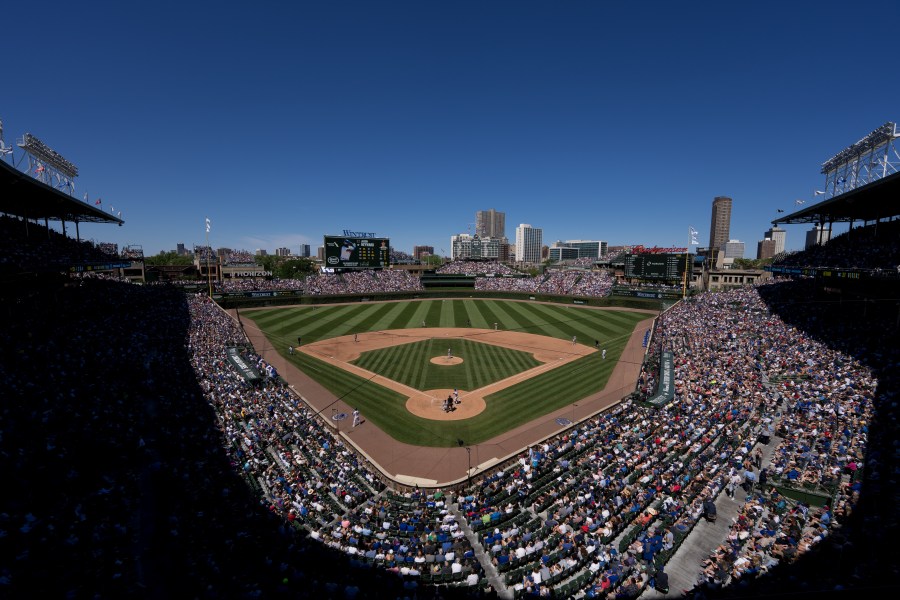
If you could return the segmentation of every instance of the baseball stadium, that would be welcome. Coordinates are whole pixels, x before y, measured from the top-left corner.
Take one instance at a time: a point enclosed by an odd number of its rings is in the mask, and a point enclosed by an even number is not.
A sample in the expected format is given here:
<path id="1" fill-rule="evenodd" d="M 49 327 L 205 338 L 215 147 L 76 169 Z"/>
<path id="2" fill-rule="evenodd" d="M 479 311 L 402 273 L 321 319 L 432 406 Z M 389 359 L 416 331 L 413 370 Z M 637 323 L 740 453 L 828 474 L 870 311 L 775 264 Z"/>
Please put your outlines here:
<path id="1" fill-rule="evenodd" d="M 900 172 L 834 191 L 772 223 L 851 224 L 848 232 L 804 251 L 781 253 L 757 280 L 711 289 L 700 284 L 718 272 L 686 252 L 656 263 L 637 253 L 531 275 L 501 261 L 455 260 L 436 267 L 394 263 L 388 238 L 323 233 L 324 268 L 298 279 L 279 278 L 239 257 L 233 260 L 196 246 L 193 267 L 167 269 L 147 266 L 141 247 L 81 241 L 78 223 L 123 224 L 123 219 L 52 184 L 49 173 L 75 177 L 73 166 L 34 137 L 0 163 L 4 335 L 1 365 L 5 386 L 0 433 L 6 488 L 0 508 L 0 595 L 5 597 L 370 598 L 882 597 L 896 593 L 897 415 L 900 309 Z M 838 155 L 825 174 L 834 182 L 861 152 L 890 147 L 898 136 L 892 123 L 878 138 Z M 635 271 L 653 263 L 675 270 L 661 281 Z"/>

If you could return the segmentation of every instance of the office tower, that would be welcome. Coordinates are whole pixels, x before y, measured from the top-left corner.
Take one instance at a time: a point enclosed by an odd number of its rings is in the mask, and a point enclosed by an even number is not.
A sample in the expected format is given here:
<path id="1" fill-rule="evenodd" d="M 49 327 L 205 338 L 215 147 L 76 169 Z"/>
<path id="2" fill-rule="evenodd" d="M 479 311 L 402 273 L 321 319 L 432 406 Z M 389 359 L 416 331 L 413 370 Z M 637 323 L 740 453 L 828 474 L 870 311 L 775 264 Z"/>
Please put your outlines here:
<path id="1" fill-rule="evenodd" d="M 479 237 L 501 238 L 505 237 L 505 212 L 498 212 L 493 208 L 486 211 L 476 211 L 476 229 L 475 234 Z"/>
<path id="2" fill-rule="evenodd" d="M 516 262 L 537 263 L 541 262 L 542 240 L 542 229 L 538 228 L 534 228 L 529 224 L 521 224 L 516 229 L 516 236 L 515 240 L 516 248 L 515 252 L 516 256 Z"/>
<path id="3" fill-rule="evenodd" d="M 310 256 L 311 249 L 309 244 L 300 244 L 299 249 L 299 256 L 302 257 L 309 258 Z"/>
<path id="4" fill-rule="evenodd" d="M 745 244 L 738 240 L 729 240 L 725 245 L 725 258 L 744 258 Z"/>
<path id="5" fill-rule="evenodd" d="M 786 231 L 777 226 L 775 226 L 764 233 L 764 238 L 768 238 L 774 241 L 775 247 L 773 256 L 783 252 L 785 248 L 786 238 Z"/>
<path id="6" fill-rule="evenodd" d="M 814 226 L 811 230 L 807 231 L 806 238 L 805 249 L 808 249 L 816 245 L 825 245 L 830 239 L 830 230 L 824 226 Z"/>
<path id="7" fill-rule="evenodd" d="M 579 250 L 578 258 L 599 258 L 606 255 L 608 251 L 608 242 L 596 240 L 568 240 L 563 244 L 557 242 L 556 246 L 565 246 L 571 248 L 575 248 Z"/>
<path id="8" fill-rule="evenodd" d="M 757 259 L 769 259 L 774 257 L 775 255 L 776 242 L 772 238 L 767 238 L 758 242 Z"/>
<path id="9" fill-rule="evenodd" d="M 730 233 L 730 222 L 732 207 L 732 199 L 727 197 L 715 197 L 712 204 L 712 208 L 709 249 L 724 251 L 726 242 L 728 242 Z"/>

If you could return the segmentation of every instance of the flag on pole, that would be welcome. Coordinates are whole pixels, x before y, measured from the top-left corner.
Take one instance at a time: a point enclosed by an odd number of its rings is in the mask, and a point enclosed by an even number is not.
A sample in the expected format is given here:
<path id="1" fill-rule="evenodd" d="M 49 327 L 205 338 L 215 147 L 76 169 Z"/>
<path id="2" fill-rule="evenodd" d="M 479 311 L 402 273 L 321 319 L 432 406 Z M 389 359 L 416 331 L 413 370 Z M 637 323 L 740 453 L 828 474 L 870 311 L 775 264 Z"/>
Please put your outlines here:
<path id="1" fill-rule="evenodd" d="M 95 205 L 101 205 L 102 203 L 102 199 L 98 198 L 95 202 Z M 87 195 L 85 192 L 85 199 Z"/>
<path id="2" fill-rule="evenodd" d="M 805 203 L 805 201 L 803 200 L 797 199 L 799 200 L 795 200 L 795 205 L 801 205 Z"/>
<path id="3" fill-rule="evenodd" d="M 37 164 L 37 168 L 35 169 L 34 173 L 38 175 L 42 174 L 44 172 L 45 168 L 42 163 L 38 162 Z"/>
<path id="4" fill-rule="evenodd" d="M 87 202 L 88 200 L 88 194 L 86 191 L 83 195 L 83 201 Z"/>
<path id="5" fill-rule="evenodd" d="M 847 182 L 846 178 L 842 176 L 837 181 L 838 184 L 843 184 Z"/>
<path id="6" fill-rule="evenodd" d="M 779 213 L 783 213 L 786 212 L 782 209 L 777 209 L 777 212 Z"/>
<path id="7" fill-rule="evenodd" d="M 694 227 L 689 227 L 690 239 L 690 244 L 693 245 L 699 245 L 698 238 L 697 240 L 698 231 L 693 228 Z"/>
<path id="8" fill-rule="evenodd" d="M 205 218 L 206 233 L 209 233 L 211 229 L 211 222 L 209 218 Z"/>
<path id="9" fill-rule="evenodd" d="M 821 191 L 815 190 L 814 192 L 814 196 L 824 195 L 826 193 L 825 191 Z"/>

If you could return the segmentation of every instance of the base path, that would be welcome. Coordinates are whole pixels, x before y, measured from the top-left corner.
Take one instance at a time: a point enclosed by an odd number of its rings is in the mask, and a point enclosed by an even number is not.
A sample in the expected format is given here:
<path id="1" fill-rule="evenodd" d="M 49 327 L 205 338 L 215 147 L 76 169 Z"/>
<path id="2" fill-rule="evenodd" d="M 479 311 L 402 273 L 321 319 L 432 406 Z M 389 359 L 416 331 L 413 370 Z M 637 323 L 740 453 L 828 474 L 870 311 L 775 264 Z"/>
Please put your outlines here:
<path id="1" fill-rule="evenodd" d="M 277 369 L 282 378 L 344 438 L 386 474 L 399 483 L 424 487 L 446 486 L 465 481 L 471 463 L 473 476 L 513 456 L 527 446 L 567 428 L 576 422 L 615 404 L 634 390 L 644 353 L 642 341 L 657 312 L 632 310 L 647 313 L 648 318 L 636 325 L 604 389 L 567 407 L 554 411 L 491 439 L 471 447 L 471 456 L 465 447 L 440 448 L 415 446 L 399 442 L 366 421 L 354 429 L 349 422 L 338 424 L 326 418 L 333 411 L 351 414 L 354 408 L 341 401 L 321 385 L 288 362 L 272 345 L 252 320 L 242 319 L 245 332 L 257 352 Z M 343 362 L 356 358 L 364 350 L 420 341 L 440 331 L 448 337 L 462 338 L 524 350 L 521 340 L 504 337 L 515 332 L 461 328 L 429 329 L 411 329 L 359 334 L 357 343 L 349 336 L 349 341 L 340 343 L 334 338 L 299 347 L 300 352 L 319 344 L 312 354 L 321 359 L 324 355 Z M 547 368 L 546 363 L 558 362 L 562 354 L 579 356 L 597 351 L 590 347 L 543 336 L 528 336 L 542 340 L 540 349 L 530 345 L 527 351 L 546 364 L 535 369 Z M 431 393 L 440 393 L 445 400 L 447 390 L 419 391 L 405 388 L 421 395 L 420 401 L 431 403 Z M 465 406 L 467 397 L 460 390 L 460 398 Z"/>
<path id="2" fill-rule="evenodd" d="M 597 353 L 596 349 L 562 340 L 533 334 L 488 329 L 432 328 L 389 330 L 330 338 L 302 346 L 299 350 L 322 361 L 327 362 L 379 385 L 407 396 L 406 408 L 417 416 L 437 420 L 460 420 L 475 416 L 486 408 L 485 397 L 545 372 L 559 367 L 588 354 Z M 352 364 L 363 352 L 434 339 L 462 339 L 509 348 L 531 354 L 540 365 L 475 390 L 460 390 L 461 405 L 454 405 L 454 410 L 445 413 L 442 403 L 452 391 L 437 390 L 421 391 Z M 430 362 L 439 365 L 462 364 L 463 358 L 443 356 L 432 357 Z"/>

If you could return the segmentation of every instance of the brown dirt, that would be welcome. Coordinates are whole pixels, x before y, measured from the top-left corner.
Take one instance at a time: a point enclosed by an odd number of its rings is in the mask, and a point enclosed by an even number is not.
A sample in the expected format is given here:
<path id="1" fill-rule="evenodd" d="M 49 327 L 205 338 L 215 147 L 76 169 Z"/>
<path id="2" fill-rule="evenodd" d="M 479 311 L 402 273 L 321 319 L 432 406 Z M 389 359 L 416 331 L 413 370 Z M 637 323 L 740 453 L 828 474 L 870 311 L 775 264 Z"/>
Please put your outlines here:
<path id="1" fill-rule="evenodd" d="M 366 421 L 356 428 L 343 427 L 326 418 L 326 422 L 387 476 L 401 483 L 426 487 L 447 486 L 466 479 L 470 459 L 473 477 L 519 452 L 527 446 L 569 427 L 557 422 L 560 418 L 576 422 L 617 403 L 634 388 L 643 357 L 642 339 L 657 311 L 611 307 L 585 309 L 625 311 L 646 313 L 647 319 L 636 324 L 606 387 L 598 393 L 471 447 L 469 455 L 465 447 L 440 448 L 415 446 L 399 442 Z M 252 321 L 243 319 L 245 331 L 257 352 L 272 364 L 297 393 L 315 410 L 324 416 L 333 411 L 352 413 L 352 408 L 294 366 L 276 350 Z M 447 336 L 476 339 L 485 343 L 512 344 L 508 347 L 532 352 L 538 360 L 547 363 L 574 351 L 587 353 L 595 350 L 582 344 L 573 348 L 570 342 L 536 335 L 541 346 L 524 348 L 506 335 L 512 332 L 459 328 L 439 329 Z M 387 339 L 380 347 L 423 340 L 423 329 L 359 334 L 360 342 L 354 343 L 351 335 L 342 339 L 350 341 L 339 344 L 332 340 L 322 341 L 330 346 L 331 356 L 346 362 L 361 352 L 360 345 L 379 338 Z M 429 392 L 413 391 L 430 399 Z M 446 390 L 434 390 L 441 393 L 438 398 L 445 397 Z M 467 404 L 461 390 L 462 407 Z"/>
<path id="2" fill-rule="evenodd" d="M 430 359 L 430 363 L 441 366 L 451 366 L 461 364 L 463 363 L 463 359 L 459 357 L 436 356 Z"/>
<path id="3" fill-rule="evenodd" d="M 444 402 L 448 396 L 452 396 L 453 389 L 426 390 L 418 395 L 410 397 L 406 403 L 407 410 L 416 415 L 424 418 L 436 420 L 463 420 L 480 414 L 486 407 L 484 395 L 479 393 L 468 393 L 463 390 L 459 390 L 460 404 L 454 404 L 454 410 L 446 413 L 443 409 Z"/>
<path id="4" fill-rule="evenodd" d="M 594 348 L 540 335 L 488 329 L 431 328 L 390 330 L 357 335 L 355 343 L 353 335 L 336 337 L 302 346 L 300 351 L 335 365 L 343 369 L 407 396 L 406 409 L 420 417 L 437 420 L 461 420 L 475 416 L 486 408 L 485 396 L 494 393 L 589 354 L 598 352 Z M 351 364 L 364 352 L 433 338 L 454 339 L 465 339 L 527 352 L 543 364 L 505 379 L 460 395 L 462 402 L 453 412 L 445 412 L 442 408 L 447 392 L 439 389 L 437 395 L 431 392 L 420 391 Z M 459 357 L 438 356 L 431 359 L 432 364 L 460 364 L 463 359 Z"/>

